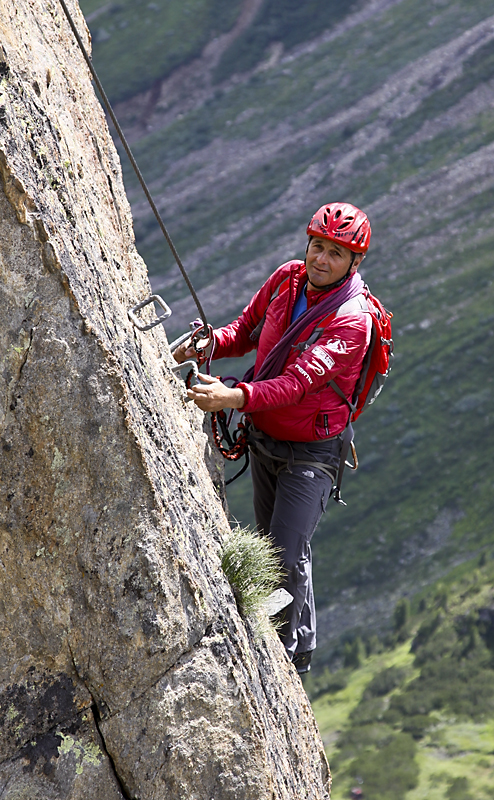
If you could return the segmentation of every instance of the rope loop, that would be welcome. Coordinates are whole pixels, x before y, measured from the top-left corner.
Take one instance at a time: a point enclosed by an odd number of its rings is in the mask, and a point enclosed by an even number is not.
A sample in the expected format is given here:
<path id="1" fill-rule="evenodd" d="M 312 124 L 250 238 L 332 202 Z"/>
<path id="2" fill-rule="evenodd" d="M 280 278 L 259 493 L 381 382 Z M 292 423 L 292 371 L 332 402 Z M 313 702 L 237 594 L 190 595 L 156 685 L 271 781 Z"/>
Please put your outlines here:
<path id="1" fill-rule="evenodd" d="M 214 442 L 217 448 L 225 459 L 231 461 L 238 461 L 246 452 L 248 444 L 247 439 L 247 426 L 241 420 L 237 424 L 237 428 L 233 434 L 233 438 L 228 429 L 227 418 L 224 409 L 217 412 L 211 412 L 211 423 Z M 222 444 L 226 441 L 227 447 Z"/>

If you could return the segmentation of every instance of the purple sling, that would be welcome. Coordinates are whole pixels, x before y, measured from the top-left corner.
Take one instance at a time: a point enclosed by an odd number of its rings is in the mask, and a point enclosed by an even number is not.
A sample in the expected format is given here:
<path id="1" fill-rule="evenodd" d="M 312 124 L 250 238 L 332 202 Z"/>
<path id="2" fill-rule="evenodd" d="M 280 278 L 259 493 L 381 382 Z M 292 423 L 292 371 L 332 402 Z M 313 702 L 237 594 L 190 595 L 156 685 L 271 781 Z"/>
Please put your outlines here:
<path id="1" fill-rule="evenodd" d="M 258 374 L 254 377 L 254 367 L 250 368 L 242 378 L 243 382 L 254 382 L 271 379 L 280 375 L 292 348 L 300 335 L 307 326 L 328 315 L 335 311 L 346 302 L 362 293 L 365 285 L 359 274 L 355 272 L 338 290 L 333 292 L 326 298 L 306 311 L 289 326 L 279 341 L 266 358 Z"/>

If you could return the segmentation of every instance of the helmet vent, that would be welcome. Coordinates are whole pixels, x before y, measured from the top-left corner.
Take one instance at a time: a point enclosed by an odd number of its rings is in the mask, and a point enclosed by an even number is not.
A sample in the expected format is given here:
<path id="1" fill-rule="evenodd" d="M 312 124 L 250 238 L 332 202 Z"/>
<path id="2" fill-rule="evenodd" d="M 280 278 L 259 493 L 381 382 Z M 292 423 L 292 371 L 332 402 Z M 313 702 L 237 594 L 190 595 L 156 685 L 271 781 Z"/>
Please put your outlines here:
<path id="1" fill-rule="evenodd" d="M 347 216 L 343 221 L 338 227 L 337 230 L 339 231 L 344 230 L 349 227 L 352 223 L 354 219 L 354 216 Z"/>
<path id="2" fill-rule="evenodd" d="M 358 245 L 362 245 L 364 240 L 365 240 L 366 234 L 366 230 L 362 230 L 363 226 L 362 224 L 357 230 L 352 240 L 352 243 L 354 243 Z"/>
<path id="3" fill-rule="evenodd" d="M 323 217 L 324 227 L 327 227 L 328 223 L 328 217 L 327 213 L 324 213 Z"/>
<path id="4" fill-rule="evenodd" d="M 338 209 L 335 214 L 335 219 L 338 219 L 341 215 L 341 210 Z"/>

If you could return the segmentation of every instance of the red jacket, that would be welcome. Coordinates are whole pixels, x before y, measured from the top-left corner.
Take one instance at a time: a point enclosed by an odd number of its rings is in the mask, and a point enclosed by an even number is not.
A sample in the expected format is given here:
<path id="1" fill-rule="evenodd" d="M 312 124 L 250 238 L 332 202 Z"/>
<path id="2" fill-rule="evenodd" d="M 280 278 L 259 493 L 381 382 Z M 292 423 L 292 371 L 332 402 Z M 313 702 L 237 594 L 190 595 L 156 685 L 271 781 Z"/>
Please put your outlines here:
<path id="1" fill-rule="evenodd" d="M 237 384 L 245 393 L 246 401 L 241 411 L 249 414 L 257 428 L 278 440 L 313 441 L 335 436 L 346 427 L 349 408 L 327 383 L 334 378 L 350 401 L 361 369 L 362 361 L 369 344 L 372 321 L 363 294 L 346 303 L 330 316 L 319 339 L 303 353 L 294 348 L 278 377 L 258 382 Z M 290 261 L 278 268 L 256 294 L 237 320 L 215 332 L 215 352 L 213 358 L 238 357 L 252 350 L 256 345 L 249 337 L 266 312 L 266 317 L 259 340 L 255 369 L 256 375 L 266 357 L 290 324 L 293 307 L 307 278 L 304 262 Z M 308 291 L 308 308 L 329 296 L 327 292 Z M 311 325 L 303 332 L 298 341 L 305 342 L 316 327 L 317 323 Z M 271 301 L 272 296 L 279 286 L 279 294 Z"/>

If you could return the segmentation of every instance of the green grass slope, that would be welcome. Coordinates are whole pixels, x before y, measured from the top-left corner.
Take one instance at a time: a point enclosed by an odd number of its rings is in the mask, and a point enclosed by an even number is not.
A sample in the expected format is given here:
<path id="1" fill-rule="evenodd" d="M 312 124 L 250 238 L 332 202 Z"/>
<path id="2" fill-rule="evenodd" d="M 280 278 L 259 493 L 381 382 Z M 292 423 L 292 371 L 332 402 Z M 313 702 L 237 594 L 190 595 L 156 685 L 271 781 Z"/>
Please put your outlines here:
<path id="1" fill-rule="evenodd" d="M 405 602 L 395 608 L 394 630 L 381 641 L 374 636 L 364 642 L 358 638 L 341 646 L 339 658 L 343 665 L 336 673 L 326 670 L 315 677 L 310 673 L 305 681 L 325 744 L 333 775 L 332 800 L 348 798 L 353 787 L 360 787 L 366 800 L 484 800 L 491 797 L 494 760 L 494 562 L 483 559 L 465 564 L 451 572 L 441 584 L 434 585 L 416 597 L 411 611 Z"/>
<path id="2" fill-rule="evenodd" d="M 132 127 L 133 148 L 214 326 L 232 320 L 272 269 L 289 258 L 303 256 L 307 218 L 328 199 L 347 199 L 365 208 L 374 227 L 371 249 L 362 271 L 371 288 L 394 313 L 396 362 L 385 392 L 356 424 L 360 470 L 344 478 L 345 509 L 331 503 L 314 539 L 316 596 L 321 615 L 320 652 L 325 659 L 342 630 L 359 624 L 383 628 L 399 594 L 412 594 L 492 542 L 494 512 L 493 419 L 494 314 L 492 273 L 494 245 L 494 10 L 489 0 L 397 0 L 344 6 L 348 13 L 331 24 L 315 15 L 301 22 L 301 7 L 291 4 L 281 26 L 276 23 L 280 5 L 267 1 L 236 43 L 237 60 L 228 49 L 199 94 L 189 102 L 176 91 L 171 111 L 158 103 L 138 133 Z M 154 285 L 173 307 L 169 335 L 183 330 L 196 311 L 132 174 L 124 162 L 126 183 L 133 208 L 138 246 L 149 266 Z M 152 70 L 145 84 L 172 67 L 156 66 L 146 50 L 138 57 L 138 41 L 125 49 L 125 28 L 114 26 L 110 39 L 95 44 L 94 61 L 109 88 Z M 251 520 L 248 477 L 233 485 L 228 494 L 233 515 L 243 523 Z M 187 51 L 169 50 L 182 63 L 197 54 L 214 27 L 210 15 Z M 127 0 L 117 13 L 139 13 L 142 36 L 151 44 L 159 26 L 146 35 L 147 11 L 135 0 Z M 183 14 L 186 7 L 171 2 L 159 10 L 164 31 L 167 14 Z M 99 3 L 83 0 L 83 11 L 95 14 Z M 240 7 L 233 4 L 226 27 L 233 25 Z M 103 26 L 108 9 L 89 24 Z M 134 100 L 120 110 L 131 117 Z M 206 17 L 214 5 L 200 5 Z M 231 375 L 231 364 L 217 368 Z"/>
<path id="3" fill-rule="evenodd" d="M 158 0 L 151 2 L 144 0 L 120 0 L 116 2 L 105 2 L 101 0 L 83 0 L 81 7 L 86 17 L 92 36 L 94 62 L 104 79 L 106 92 L 114 103 L 151 88 L 154 82 L 166 77 L 176 68 L 198 56 L 208 41 L 231 28 L 239 14 L 242 0 Z"/>

